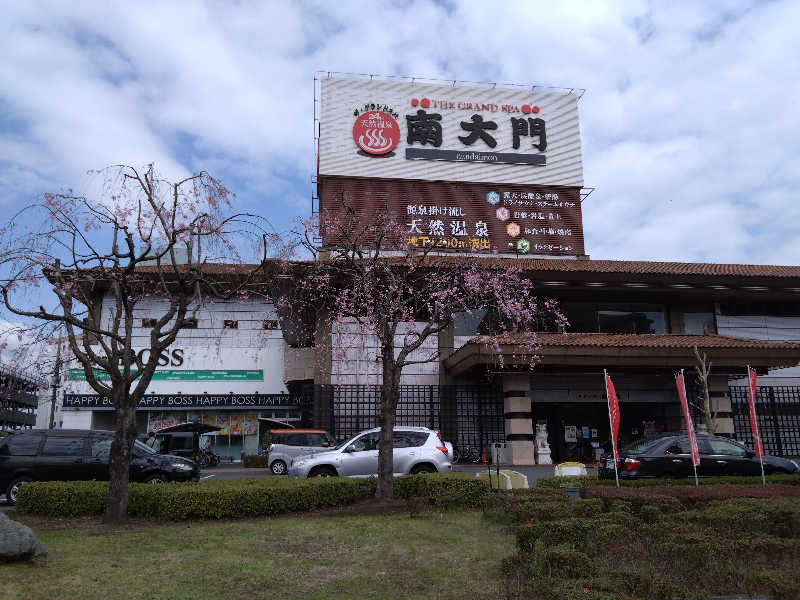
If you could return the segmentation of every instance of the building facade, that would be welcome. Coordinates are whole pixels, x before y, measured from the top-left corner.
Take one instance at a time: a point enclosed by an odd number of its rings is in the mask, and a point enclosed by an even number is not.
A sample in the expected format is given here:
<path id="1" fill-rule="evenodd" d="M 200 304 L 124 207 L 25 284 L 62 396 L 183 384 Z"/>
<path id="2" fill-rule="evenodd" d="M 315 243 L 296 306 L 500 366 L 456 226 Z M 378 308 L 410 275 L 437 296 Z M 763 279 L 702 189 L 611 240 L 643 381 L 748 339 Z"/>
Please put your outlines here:
<path id="1" fill-rule="evenodd" d="M 710 394 L 718 433 L 747 439 L 740 419 L 737 381 L 751 365 L 762 375 L 800 363 L 800 267 L 784 266 L 591 260 L 584 247 L 581 202 L 592 190 L 584 188 L 578 108 L 582 90 L 542 90 L 529 86 L 476 86 L 418 80 L 337 77 L 327 72 L 315 80 L 315 127 L 318 168 L 314 210 L 321 215 L 352 208 L 365 225 L 388 213 L 408 228 L 398 250 L 478 256 L 489 265 L 519 267 L 535 284 L 541 296 L 558 300 L 570 323 L 567 333 L 540 332 L 537 367 L 531 372 L 524 348 L 507 338 L 502 345 L 503 369 L 481 336 L 492 334 L 489 314 L 466 314 L 416 353 L 437 357 L 404 370 L 397 423 L 438 427 L 458 447 L 479 455 L 501 443 L 506 461 L 520 465 L 536 463 L 535 431 L 546 433 L 555 460 L 595 460 L 609 438 L 603 370 L 613 377 L 621 402 L 623 440 L 681 429 L 682 419 L 674 383 L 675 372 L 685 369 L 691 398 L 700 393 L 694 384 L 695 349 L 711 361 Z M 267 301 L 208 302 L 164 357 L 140 407 L 139 427 L 142 432 L 193 419 L 221 426 L 216 438 L 218 453 L 234 458 L 257 450 L 260 418 L 325 428 L 341 438 L 376 425 L 381 374 L 377 341 L 349 323 L 296 322 Z M 68 371 L 63 402 L 63 427 L 113 428 L 112 406 L 91 391 L 77 368 Z M 788 409 L 776 409 L 775 394 L 764 390 L 766 446 L 787 455 L 800 454 L 800 417 L 792 412 L 800 395 L 783 391 Z M 135 348 L 145 348 L 148 320 L 159 316 L 158 302 L 141 305 Z M 336 241 L 321 233 L 321 249 Z"/>

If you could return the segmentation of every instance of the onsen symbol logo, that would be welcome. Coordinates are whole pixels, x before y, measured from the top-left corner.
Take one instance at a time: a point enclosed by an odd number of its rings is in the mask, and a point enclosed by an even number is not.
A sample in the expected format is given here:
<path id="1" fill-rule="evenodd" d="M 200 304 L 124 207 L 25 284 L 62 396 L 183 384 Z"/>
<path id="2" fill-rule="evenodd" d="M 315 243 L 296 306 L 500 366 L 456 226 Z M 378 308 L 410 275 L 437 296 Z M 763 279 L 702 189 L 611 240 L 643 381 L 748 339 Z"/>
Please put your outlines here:
<path id="1" fill-rule="evenodd" d="M 400 137 L 400 130 L 397 121 L 388 113 L 381 111 L 369 111 L 361 114 L 356 120 L 353 127 L 353 139 L 362 151 L 371 155 L 385 155 L 392 151 L 398 144 Z"/>

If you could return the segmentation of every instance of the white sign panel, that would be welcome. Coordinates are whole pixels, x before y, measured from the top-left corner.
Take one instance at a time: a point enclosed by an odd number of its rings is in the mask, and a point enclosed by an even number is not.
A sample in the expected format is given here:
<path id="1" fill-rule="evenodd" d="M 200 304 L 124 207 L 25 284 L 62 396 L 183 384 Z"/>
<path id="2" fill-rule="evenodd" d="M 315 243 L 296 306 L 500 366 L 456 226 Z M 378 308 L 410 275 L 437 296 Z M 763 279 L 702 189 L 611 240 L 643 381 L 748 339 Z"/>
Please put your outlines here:
<path id="1" fill-rule="evenodd" d="M 330 78 L 321 80 L 319 175 L 471 182 L 583 186 L 581 147 L 576 94 L 517 89 L 472 87 L 346 78 Z"/>

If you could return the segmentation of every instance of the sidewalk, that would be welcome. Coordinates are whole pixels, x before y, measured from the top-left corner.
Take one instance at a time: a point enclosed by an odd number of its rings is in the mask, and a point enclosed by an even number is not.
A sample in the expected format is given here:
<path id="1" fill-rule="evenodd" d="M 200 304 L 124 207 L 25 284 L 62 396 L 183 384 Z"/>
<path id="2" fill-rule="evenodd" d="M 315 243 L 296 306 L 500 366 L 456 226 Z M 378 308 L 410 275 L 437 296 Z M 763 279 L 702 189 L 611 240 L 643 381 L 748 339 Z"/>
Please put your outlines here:
<path id="1" fill-rule="evenodd" d="M 245 468 L 241 462 L 234 462 L 232 463 L 221 463 L 214 467 L 201 468 L 201 477 L 205 474 L 217 474 L 221 473 L 232 474 L 252 473 L 255 476 L 259 476 L 270 472 L 268 468 L 264 467 Z"/>

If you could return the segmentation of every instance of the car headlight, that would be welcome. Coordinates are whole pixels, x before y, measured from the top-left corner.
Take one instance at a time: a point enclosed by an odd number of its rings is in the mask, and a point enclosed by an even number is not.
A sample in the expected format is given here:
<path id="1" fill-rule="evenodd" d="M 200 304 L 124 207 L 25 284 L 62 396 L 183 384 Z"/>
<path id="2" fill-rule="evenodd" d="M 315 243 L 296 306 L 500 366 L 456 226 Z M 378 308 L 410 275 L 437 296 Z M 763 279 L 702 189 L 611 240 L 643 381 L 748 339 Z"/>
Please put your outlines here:
<path id="1" fill-rule="evenodd" d="M 171 467 L 179 470 L 186 471 L 190 471 L 194 468 L 192 466 L 186 463 L 181 463 L 177 462 L 171 464 Z"/>

